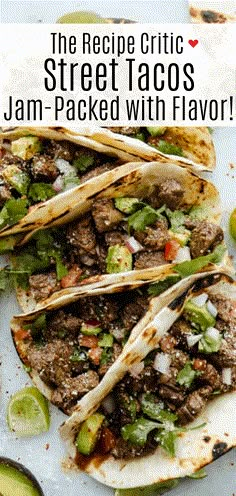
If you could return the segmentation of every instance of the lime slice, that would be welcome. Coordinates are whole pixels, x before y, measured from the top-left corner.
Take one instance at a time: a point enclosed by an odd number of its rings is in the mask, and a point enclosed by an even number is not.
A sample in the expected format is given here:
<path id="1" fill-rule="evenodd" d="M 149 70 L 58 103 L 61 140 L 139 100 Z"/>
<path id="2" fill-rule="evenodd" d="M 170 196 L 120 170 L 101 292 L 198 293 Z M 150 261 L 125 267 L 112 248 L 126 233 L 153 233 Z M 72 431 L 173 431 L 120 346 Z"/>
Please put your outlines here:
<path id="1" fill-rule="evenodd" d="M 229 222 L 230 229 L 230 233 L 233 239 L 236 241 L 236 207 L 231 214 Z"/>
<path id="2" fill-rule="evenodd" d="M 47 400 L 43 396 L 36 387 L 26 387 L 14 394 L 9 401 L 7 413 L 7 421 L 10 430 L 15 432 L 17 436 L 28 437 L 38 435 L 43 432 L 48 431 L 50 423 L 50 417 Z"/>
<path id="3" fill-rule="evenodd" d="M 64 15 L 57 20 L 57 23 L 68 23 L 83 24 L 104 23 L 105 21 L 95 13 L 91 12 L 83 11 L 75 11 L 77 12 L 72 12 Z"/>

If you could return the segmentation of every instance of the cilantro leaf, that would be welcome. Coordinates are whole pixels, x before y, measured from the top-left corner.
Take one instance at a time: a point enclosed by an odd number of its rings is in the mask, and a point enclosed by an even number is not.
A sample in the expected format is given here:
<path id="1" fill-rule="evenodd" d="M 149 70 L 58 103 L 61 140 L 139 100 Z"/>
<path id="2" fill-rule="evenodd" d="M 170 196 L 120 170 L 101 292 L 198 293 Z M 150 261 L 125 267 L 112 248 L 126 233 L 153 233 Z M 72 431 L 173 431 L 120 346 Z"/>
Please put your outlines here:
<path id="1" fill-rule="evenodd" d="M 160 219 L 161 213 L 165 210 L 165 206 L 161 207 L 160 209 L 156 210 L 151 207 L 147 205 L 147 206 L 136 212 L 129 217 L 128 218 L 128 225 L 137 231 L 144 231 L 146 227 L 147 226 L 153 224 L 159 217 Z"/>
<path id="2" fill-rule="evenodd" d="M 8 284 L 9 275 L 7 270 L 3 269 L 1 269 L 0 272 L 0 290 L 4 291 L 7 288 Z"/>
<path id="3" fill-rule="evenodd" d="M 170 457 L 174 457 L 175 455 L 175 443 L 178 436 L 178 432 L 175 430 L 170 430 L 170 431 L 163 429 L 160 433 L 155 436 L 155 440 L 159 442 L 161 446 L 164 450 Z"/>
<path id="4" fill-rule="evenodd" d="M 115 496 L 157 496 L 163 494 L 171 489 L 176 487 L 179 483 L 179 479 L 173 479 L 171 480 L 170 480 L 158 483 L 148 486 L 134 488 L 126 489 L 117 489 L 115 492 Z"/>
<path id="5" fill-rule="evenodd" d="M 85 172 L 86 170 L 94 164 L 94 157 L 86 155 L 82 155 L 74 160 L 73 159 L 72 165 L 78 169 L 81 173 Z"/>
<path id="6" fill-rule="evenodd" d="M 192 383 L 196 377 L 198 377 L 201 373 L 201 372 L 193 370 L 192 367 L 192 365 L 190 361 L 187 361 L 183 369 L 180 370 L 177 376 L 176 382 L 177 382 L 181 385 L 183 385 L 187 387 L 188 389 L 192 384 Z"/>
<path id="7" fill-rule="evenodd" d="M 225 246 L 223 245 L 218 245 L 213 252 L 208 255 L 198 257 L 190 261 L 186 261 L 176 265 L 175 264 L 174 271 L 179 273 L 182 277 L 186 277 L 195 273 L 199 271 L 210 263 L 214 263 L 215 264 L 220 263 L 226 250 Z"/>
<path id="8" fill-rule="evenodd" d="M 185 229 L 184 224 L 186 217 L 183 211 L 178 210 L 172 211 L 170 209 L 166 209 L 166 212 L 168 217 L 171 224 L 171 230 L 174 232 L 180 232 L 180 231 Z"/>
<path id="9" fill-rule="evenodd" d="M 156 148 L 160 151 L 165 154 L 174 155 L 183 157 L 184 156 L 182 148 L 178 146 L 172 144 L 166 141 L 162 140 L 161 139 L 155 147 Z"/>
<path id="10" fill-rule="evenodd" d="M 143 446 L 145 445 L 147 441 L 147 437 L 150 432 L 155 429 L 160 428 L 161 424 L 159 424 L 150 420 L 145 419 L 144 417 L 140 417 L 140 418 L 136 420 L 133 424 L 128 424 L 126 425 L 121 428 L 121 432 L 123 439 L 130 442 L 135 445 Z"/>
<path id="11" fill-rule="evenodd" d="M 155 396 L 151 394 L 144 394 L 141 401 L 141 406 L 143 413 L 149 417 L 153 420 L 157 420 L 161 422 L 173 422 L 177 420 L 177 415 L 172 413 L 167 410 L 164 410 L 164 403 L 161 401 L 156 402 L 155 400 Z"/>
<path id="12" fill-rule="evenodd" d="M 207 476 L 206 472 L 204 468 L 201 468 L 201 469 L 188 476 L 189 478 L 194 479 L 201 479 L 206 477 Z"/>
<path id="13" fill-rule="evenodd" d="M 27 214 L 28 208 L 28 200 L 24 199 L 9 199 L 5 204 L 0 213 L 0 228 L 2 228 L 8 225 L 10 226 L 17 223 L 17 222 Z"/>
<path id="14" fill-rule="evenodd" d="M 56 191 L 53 189 L 52 185 L 45 183 L 32 183 L 30 187 L 28 193 L 28 197 L 32 199 L 35 202 L 45 201 L 51 198 L 56 195 Z"/>
<path id="15" fill-rule="evenodd" d="M 160 282 L 150 284 L 150 285 L 148 289 L 148 294 L 152 296 L 157 296 L 159 295 L 175 284 L 181 280 L 181 276 L 177 274 L 173 274 L 175 275 L 167 276 L 164 280 L 158 281 Z"/>

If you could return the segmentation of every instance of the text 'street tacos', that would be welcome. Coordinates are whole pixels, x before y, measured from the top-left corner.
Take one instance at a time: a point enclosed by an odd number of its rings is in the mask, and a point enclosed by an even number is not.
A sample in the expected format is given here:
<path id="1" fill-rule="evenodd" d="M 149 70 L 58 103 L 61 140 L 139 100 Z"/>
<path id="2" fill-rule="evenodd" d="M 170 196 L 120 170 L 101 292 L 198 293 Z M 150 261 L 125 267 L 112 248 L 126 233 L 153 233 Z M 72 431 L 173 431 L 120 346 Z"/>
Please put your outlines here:
<path id="1" fill-rule="evenodd" d="M 95 389 L 77 405 L 73 414 L 61 428 L 61 434 L 68 446 L 70 454 L 79 466 L 99 481 L 111 486 L 123 488 L 143 486 L 191 474 L 222 454 L 236 444 L 235 414 L 236 394 L 236 348 L 235 337 L 236 315 L 236 286 L 230 277 L 221 273 L 193 276 L 179 285 L 178 296 L 159 312 L 139 334 L 126 355 L 126 366 L 122 370 L 122 380 L 111 383 L 113 387 L 109 387 L 108 377 L 104 377 L 100 389 L 100 403 Z M 112 366 L 108 374 L 112 376 Z"/>
<path id="2" fill-rule="evenodd" d="M 171 164 L 146 163 L 142 165 L 126 164 L 132 172 L 117 179 L 116 173 L 108 188 L 95 195 L 88 195 L 79 209 L 80 214 L 75 221 L 57 229 L 36 232 L 28 245 L 15 251 L 12 261 L 13 270 L 18 273 L 19 301 L 25 310 L 31 310 L 35 304 L 43 301 L 60 290 L 79 285 L 99 283 L 103 286 L 109 284 L 109 280 L 105 274 L 116 274 L 117 282 L 121 280 L 122 274 L 134 271 L 139 272 L 158 267 L 161 280 L 164 274 L 169 275 L 177 271 L 182 277 L 196 272 L 211 263 L 220 262 L 224 254 L 223 231 L 218 225 L 220 214 L 219 198 L 217 190 L 212 184 L 181 167 Z M 183 270 L 178 266 L 184 261 Z"/>

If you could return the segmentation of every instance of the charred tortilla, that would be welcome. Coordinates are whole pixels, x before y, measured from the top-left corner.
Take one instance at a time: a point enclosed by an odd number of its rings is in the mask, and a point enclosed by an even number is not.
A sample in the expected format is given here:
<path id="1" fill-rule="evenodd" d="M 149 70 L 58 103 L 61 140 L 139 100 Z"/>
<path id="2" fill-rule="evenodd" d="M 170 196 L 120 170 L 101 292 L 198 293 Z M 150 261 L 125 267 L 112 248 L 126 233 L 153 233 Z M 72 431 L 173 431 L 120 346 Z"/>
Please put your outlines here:
<path id="1" fill-rule="evenodd" d="M 123 488 L 144 486 L 192 474 L 228 450 L 236 444 L 236 434 L 234 418 L 236 395 L 236 355 L 235 336 L 236 314 L 236 295 L 235 282 L 225 274 L 195 276 L 185 281 L 174 300 L 167 304 L 141 332 L 132 346 L 132 360 L 130 359 L 131 347 L 123 360 L 126 364 L 119 375 L 120 382 L 113 380 L 111 387 L 109 385 L 113 371 L 114 364 L 99 386 L 99 393 L 96 388 L 78 404 L 72 416 L 61 427 L 61 434 L 68 447 L 69 453 L 77 465 L 97 480 L 109 486 Z M 100 415 L 100 426 L 96 433 L 97 439 L 89 455 L 82 454 L 81 437 L 86 430 L 86 419 L 93 419 L 94 412 Z M 107 400 L 113 407 L 107 412 Z"/>
<path id="2" fill-rule="evenodd" d="M 76 220 L 57 229 L 36 232 L 30 242 L 24 247 L 17 249 L 12 257 L 12 268 L 22 274 L 18 293 L 19 301 L 25 311 L 33 309 L 36 303 L 41 303 L 53 294 L 59 296 L 62 289 L 66 292 L 71 286 L 90 285 L 107 286 L 111 276 L 114 283 L 120 284 L 125 273 L 132 275 L 134 270 L 137 278 L 148 269 L 157 269 L 162 280 L 164 275 L 174 274 L 176 264 L 206 256 L 205 266 L 210 262 L 216 263 L 215 250 L 222 249 L 223 231 L 218 225 L 220 217 L 219 195 L 213 184 L 178 166 L 170 164 L 164 168 L 160 163 L 148 163 L 137 167 L 137 164 L 126 164 L 132 172 L 119 178 L 115 175 L 109 186 L 98 194 L 88 196 L 80 206 Z M 103 180 L 113 171 L 102 175 Z M 62 223 L 62 218 L 52 224 Z M 203 263 L 191 273 L 203 267 Z M 71 204 L 75 194 L 71 193 Z"/>

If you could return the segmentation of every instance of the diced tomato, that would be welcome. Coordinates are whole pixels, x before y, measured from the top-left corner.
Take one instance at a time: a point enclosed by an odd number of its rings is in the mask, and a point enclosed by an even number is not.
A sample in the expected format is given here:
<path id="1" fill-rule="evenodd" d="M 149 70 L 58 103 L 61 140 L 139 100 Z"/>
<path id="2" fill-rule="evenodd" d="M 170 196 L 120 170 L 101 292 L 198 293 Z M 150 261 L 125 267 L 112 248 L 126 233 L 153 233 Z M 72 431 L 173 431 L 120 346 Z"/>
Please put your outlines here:
<path id="1" fill-rule="evenodd" d="M 115 446 L 116 442 L 116 438 L 112 432 L 111 431 L 111 430 L 106 427 L 105 426 L 102 430 L 100 437 L 99 444 L 99 452 L 102 452 L 100 453 L 105 454 L 111 451 Z"/>
<path id="2" fill-rule="evenodd" d="M 166 243 L 164 252 L 164 256 L 166 261 L 171 261 L 175 259 L 177 255 L 178 249 L 179 251 L 180 246 L 179 242 L 174 239 L 172 239 Z"/>
<path id="3" fill-rule="evenodd" d="M 102 352 L 102 348 L 98 347 L 97 348 L 93 348 L 88 351 L 88 355 L 90 360 L 94 363 L 94 365 L 98 366 L 99 365 Z"/>
<path id="4" fill-rule="evenodd" d="M 92 349 L 98 347 L 98 337 L 91 335 L 92 336 L 80 335 L 79 338 L 79 343 L 81 347 L 84 347 Z"/>
<path id="5" fill-rule="evenodd" d="M 207 361 L 206 360 L 197 358 L 198 359 L 194 359 L 193 364 L 193 369 L 196 370 L 201 371 L 205 371 L 207 363 Z"/>
<path id="6" fill-rule="evenodd" d="M 62 288 L 65 288 L 75 286 L 79 280 L 80 277 L 82 273 L 82 269 L 78 266 L 77 265 L 73 265 L 71 269 L 69 271 L 67 275 L 66 275 L 62 278 L 60 283 Z"/>
<path id="7" fill-rule="evenodd" d="M 19 341 L 30 338 L 31 336 L 30 331 L 28 330 L 21 329 L 17 331 L 14 336 L 15 336 L 16 341 Z"/>

